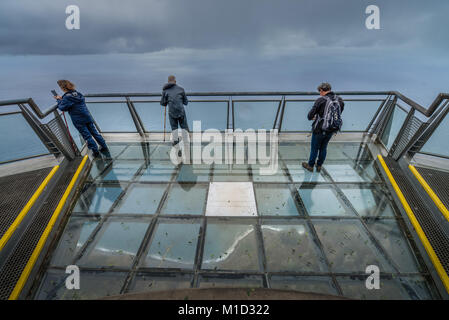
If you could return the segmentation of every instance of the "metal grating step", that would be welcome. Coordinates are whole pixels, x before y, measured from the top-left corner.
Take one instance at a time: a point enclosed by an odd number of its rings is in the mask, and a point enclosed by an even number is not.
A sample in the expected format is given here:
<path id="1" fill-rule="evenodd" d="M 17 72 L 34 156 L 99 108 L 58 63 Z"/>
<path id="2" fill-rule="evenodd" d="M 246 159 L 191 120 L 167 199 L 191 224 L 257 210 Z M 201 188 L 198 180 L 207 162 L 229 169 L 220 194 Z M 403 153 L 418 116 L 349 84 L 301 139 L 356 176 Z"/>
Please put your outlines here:
<path id="1" fill-rule="evenodd" d="M 449 209 L 449 173 L 437 170 L 427 168 L 417 167 L 416 168 L 421 175 L 426 181 L 444 205 Z"/>
<path id="2" fill-rule="evenodd" d="M 82 159 L 81 157 L 72 162 L 59 179 L 59 182 L 44 204 L 36 214 L 28 227 L 23 233 L 20 239 L 0 271 L 0 299 L 4 300 L 8 299 L 13 290 L 42 234 L 46 227 L 61 198 L 70 182 Z"/>
<path id="3" fill-rule="evenodd" d="M 52 168 L 41 169 L 32 171 L 13 175 L 0 178 L 0 238 L 2 237 L 17 217 L 20 212 L 25 206 L 29 200 L 49 173 Z"/>
<path id="4" fill-rule="evenodd" d="M 408 180 L 396 161 L 389 157 L 384 159 L 398 185 L 405 197 L 424 232 L 440 261 L 446 273 L 449 274 L 449 235 L 444 230 L 439 222 L 434 217 L 422 201 L 417 193 Z"/>

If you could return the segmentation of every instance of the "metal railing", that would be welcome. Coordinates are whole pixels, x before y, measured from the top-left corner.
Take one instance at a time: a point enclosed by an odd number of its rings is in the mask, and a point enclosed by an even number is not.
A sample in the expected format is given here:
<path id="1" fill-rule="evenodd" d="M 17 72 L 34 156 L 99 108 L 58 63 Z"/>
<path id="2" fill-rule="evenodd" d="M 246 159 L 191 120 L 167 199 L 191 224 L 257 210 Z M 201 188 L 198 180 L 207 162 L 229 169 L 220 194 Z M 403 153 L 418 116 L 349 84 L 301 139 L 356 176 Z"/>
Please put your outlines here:
<path id="1" fill-rule="evenodd" d="M 360 106 L 364 103 L 375 103 L 375 106 L 365 110 L 373 113 L 366 120 L 367 126 L 362 128 L 360 123 L 352 130 L 346 129 L 342 130 L 348 132 L 363 132 L 369 136 L 376 135 L 379 141 L 384 144 L 390 155 L 397 160 L 405 154 L 413 155 L 418 152 L 439 126 L 449 111 L 449 94 L 439 94 L 429 107 L 425 108 L 411 99 L 396 91 L 348 91 L 336 93 L 344 98 L 346 105 L 345 114 L 359 112 Z M 280 132 L 310 132 L 310 125 L 295 127 L 297 119 L 304 118 L 319 93 L 314 92 L 281 92 L 198 92 L 186 93 L 191 103 L 221 103 L 225 105 L 226 110 L 220 110 L 221 114 L 214 119 L 215 113 L 210 119 L 222 121 L 224 129 L 236 130 L 243 123 L 241 103 L 254 104 L 252 112 L 260 112 L 249 115 L 251 124 L 257 124 L 253 129 L 258 129 L 257 120 L 264 116 L 271 123 L 264 129 L 276 129 Z M 80 152 L 70 139 L 70 134 L 65 126 L 55 105 L 42 112 L 31 98 L 5 101 L 0 101 L 0 106 L 17 106 L 25 119 L 46 147 L 50 153 L 57 155 L 62 154 L 71 160 Z M 144 137 L 147 133 L 160 132 L 163 130 L 147 130 L 146 125 L 141 113 L 143 109 L 136 108 L 137 104 L 151 103 L 159 105 L 159 99 L 150 99 L 160 97 L 162 93 L 103 93 L 99 94 L 85 94 L 90 110 L 96 112 L 99 105 L 114 103 L 122 103 L 126 109 L 126 114 L 130 117 L 132 125 L 129 132 L 135 132 Z M 406 118 L 399 124 L 393 122 L 396 109 L 407 113 Z M 39 121 L 50 115 L 54 114 L 54 118 L 44 125 Z M 96 122 L 96 126 L 100 132 L 126 132 L 113 130 L 102 130 L 101 125 Z M 417 112 L 428 118 L 425 122 L 416 117 Z M 395 132 L 390 132 L 393 124 L 401 128 Z M 271 107 L 262 108 L 262 102 L 272 103 Z M 392 143 L 383 141 L 388 133 L 388 139 L 395 139 Z M 109 101 L 100 98 L 120 98 Z M 109 111 L 107 115 L 110 119 L 114 118 Z M 206 110 L 213 113 L 218 110 Z M 356 108 L 349 106 L 356 103 Z M 0 116 L 5 116 L 11 113 L 5 113 Z M 101 122 L 105 119 L 95 119 Z M 119 123 L 123 119 L 116 119 Z M 365 112 L 360 117 L 366 116 Z"/>

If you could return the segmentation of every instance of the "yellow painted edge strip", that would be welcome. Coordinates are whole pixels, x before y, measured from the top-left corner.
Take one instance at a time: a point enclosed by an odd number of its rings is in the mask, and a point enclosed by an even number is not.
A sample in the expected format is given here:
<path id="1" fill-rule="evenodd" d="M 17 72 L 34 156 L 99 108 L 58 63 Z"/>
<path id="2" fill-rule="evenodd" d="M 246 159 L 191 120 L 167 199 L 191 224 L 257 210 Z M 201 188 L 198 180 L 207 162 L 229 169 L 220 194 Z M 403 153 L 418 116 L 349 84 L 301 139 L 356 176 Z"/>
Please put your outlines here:
<path id="1" fill-rule="evenodd" d="M 390 181 L 398 196 L 410 220 L 433 264 L 448 293 L 449 293 L 449 278 L 444 269 L 440 261 L 432 247 L 424 232 L 416 218 L 412 210 L 395 180 L 381 155 L 378 155 L 378 158 Z"/>
<path id="2" fill-rule="evenodd" d="M 59 168 L 59 165 L 56 165 L 50 172 L 35 192 L 21 211 L 11 225 L 7 230 L 0 240 L 0 251 L 2 250 L 20 224 L 28 213 L 31 208 L 42 193 L 45 188 L 56 172 Z"/>
<path id="3" fill-rule="evenodd" d="M 448 221 L 449 221 L 449 212 L 448 210 L 439 198 L 418 171 L 413 165 L 409 165 L 409 168 L 415 176 L 419 182 L 428 194 L 438 208 Z"/>
<path id="4" fill-rule="evenodd" d="M 61 199 L 41 237 L 25 267 L 11 294 L 8 300 L 16 300 L 23 288 L 38 258 L 49 235 L 63 207 L 85 164 L 88 158 L 87 154 L 83 159 L 79 166 L 66 190 Z"/>

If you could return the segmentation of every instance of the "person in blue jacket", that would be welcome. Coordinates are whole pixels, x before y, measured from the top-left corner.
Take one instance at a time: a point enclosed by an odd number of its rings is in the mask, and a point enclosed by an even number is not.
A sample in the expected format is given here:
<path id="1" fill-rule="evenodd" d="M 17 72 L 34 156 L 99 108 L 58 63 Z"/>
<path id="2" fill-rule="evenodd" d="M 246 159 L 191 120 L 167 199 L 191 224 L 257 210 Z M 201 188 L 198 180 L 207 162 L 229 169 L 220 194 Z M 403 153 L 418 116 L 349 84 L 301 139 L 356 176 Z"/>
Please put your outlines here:
<path id="1" fill-rule="evenodd" d="M 75 85 L 71 82 L 67 80 L 58 80 L 57 83 L 64 92 L 63 96 L 55 96 L 58 105 L 58 109 L 64 112 L 68 112 L 72 120 L 73 124 L 87 143 L 89 149 L 93 152 L 93 156 L 96 157 L 100 156 L 99 151 L 109 158 L 110 156 L 109 150 L 104 139 L 96 129 L 93 119 L 86 105 L 84 96 L 79 92 L 75 90 Z M 102 149 L 98 150 L 97 142 Z"/>

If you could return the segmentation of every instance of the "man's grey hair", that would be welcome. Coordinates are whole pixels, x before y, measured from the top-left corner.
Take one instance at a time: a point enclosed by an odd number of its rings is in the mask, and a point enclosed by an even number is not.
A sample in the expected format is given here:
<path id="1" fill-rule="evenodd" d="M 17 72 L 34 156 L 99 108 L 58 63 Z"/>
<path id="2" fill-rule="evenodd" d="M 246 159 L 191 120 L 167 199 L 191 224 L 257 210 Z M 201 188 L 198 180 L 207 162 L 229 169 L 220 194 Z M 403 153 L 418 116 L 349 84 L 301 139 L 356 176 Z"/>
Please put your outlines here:
<path id="1" fill-rule="evenodd" d="M 168 82 L 171 83 L 175 83 L 176 81 L 176 77 L 174 75 L 170 75 L 169 77 L 168 75 Z"/>
<path id="2" fill-rule="evenodd" d="M 324 82 L 320 84 L 317 89 L 319 90 L 317 91 L 325 91 L 323 92 L 331 91 L 331 85 L 329 84 L 330 83 Z"/>

